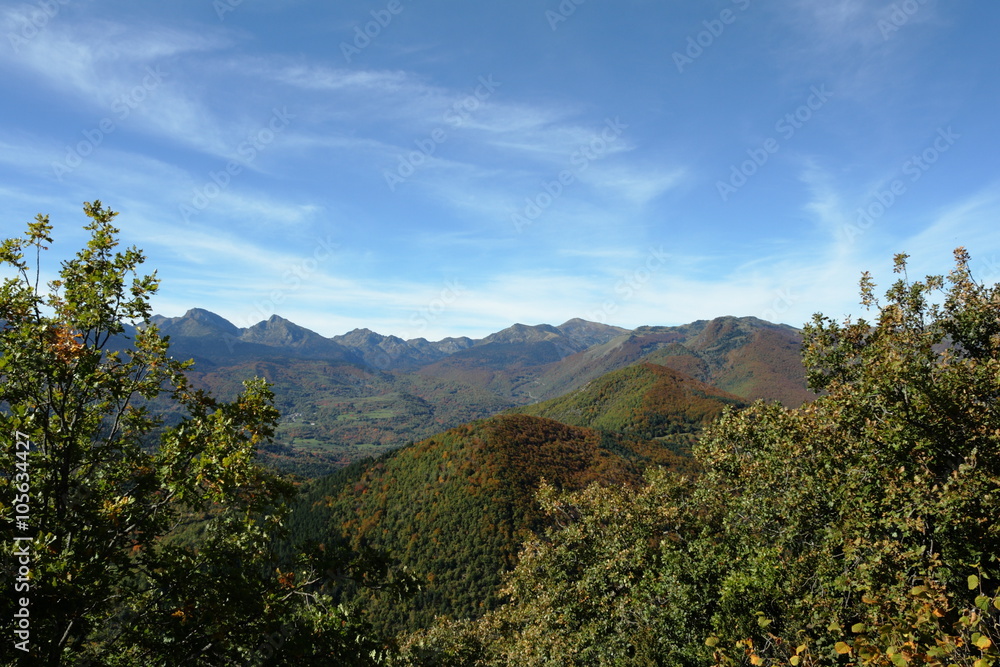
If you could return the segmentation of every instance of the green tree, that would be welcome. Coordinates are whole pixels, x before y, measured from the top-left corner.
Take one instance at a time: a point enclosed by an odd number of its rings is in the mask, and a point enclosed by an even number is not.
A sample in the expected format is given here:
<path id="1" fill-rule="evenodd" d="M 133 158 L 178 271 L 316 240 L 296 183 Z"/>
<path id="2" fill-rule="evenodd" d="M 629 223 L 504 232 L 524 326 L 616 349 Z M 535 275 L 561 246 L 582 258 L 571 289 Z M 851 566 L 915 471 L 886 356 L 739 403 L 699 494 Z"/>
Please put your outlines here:
<path id="1" fill-rule="evenodd" d="M 771 664 L 802 663 L 839 664 L 993 664 L 1000 627 L 992 598 L 966 585 L 972 575 L 995 597 L 1000 576 L 1000 525 L 996 520 L 1000 477 L 1000 288 L 976 283 L 969 270 L 969 255 L 960 247 L 953 272 L 912 282 L 906 275 L 906 255 L 896 256 L 895 270 L 900 276 L 880 303 L 867 272 L 861 280 L 862 304 L 877 311 L 876 321 L 837 322 L 819 315 L 806 327 L 803 357 L 813 389 L 825 394 L 799 411 L 761 405 L 725 418 L 703 442 L 699 455 L 707 470 L 700 502 L 716 517 L 719 547 L 734 567 L 720 572 L 715 634 L 723 643 L 741 641 L 736 653 L 720 651 L 719 659 Z"/>
<path id="2" fill-rule="evenodd" d="M 224 404 L 191 387 L 184 374 L 190 363 L 169 357 L 168 343 L 150 323 L 149 297 L 159 288 L 156 276 L 136 273 L 145 258 L 137 248 L 118 250 L 115 213 L 98 202 L 84 204 L 90 241 L 73 258 L 62 262 L 57 278 L 42 286 L 42 254 L 52 242 L 49 218 L 39 215 L 22 237 L 5 240 L 0 248 L 0 263 L 9 272 L 0 291 L 0 513 L 5 564 L 0 619 L 3 635 L 2 655 L 29 664 L 158 665 L 375 664 L 384 649 L 362 622 L 323 591 L 331 572 L 343 572 L 347 553 L 302 555 L 294 566 L 282 568 L 271 547 L 293 487 L 255 462 L 257 448 L 271 437 L 278 417 L 269 387 L 261 380 L 248 381 L 235 401 Z M 149 402 L 158 396 L 171 400 L 180 416 L 168 425 L 149 409 Z M 184 536 L 182 528 L 198 520 L 199 537 Z"/>

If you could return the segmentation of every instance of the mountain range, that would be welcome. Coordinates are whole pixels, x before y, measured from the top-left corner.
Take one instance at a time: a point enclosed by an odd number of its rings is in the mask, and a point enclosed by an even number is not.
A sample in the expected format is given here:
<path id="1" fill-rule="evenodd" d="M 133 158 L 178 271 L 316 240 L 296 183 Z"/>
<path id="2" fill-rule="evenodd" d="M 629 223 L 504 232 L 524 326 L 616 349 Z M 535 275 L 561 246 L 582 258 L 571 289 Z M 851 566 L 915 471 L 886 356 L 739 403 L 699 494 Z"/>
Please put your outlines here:
<path id="1" fill-rule="evenodd" d="M 558 326 L 517 324 L 480 339 L 461 337 L 432 341 L 421 338 L 406 340 L 361 328 L 329 339 L 276 315 L 249 328 L 240 328 L 206 309 L 192 309 L 180 317 L 154 316 L 151 320 L 170 341 L 174 357 L 195 359 L 192 380 L 227 400 L 237 393 L 242 380 L 259 374 L 271 381 L 282 418 L 275 441 L 264 454 L 274 466 L 306 476 L 322 475 L 357 459 L 385 452 L 468 422 L 568 394 L 613 371 L 646 362 L 671 369 L 747 402 L 762 398 L 797 406 L 811 397 L 799 359 L 800 335 L 796 329 L 751 318 L 724 317 L 672 327 L 646 326 L 631 330 L 575 318 Z"/>

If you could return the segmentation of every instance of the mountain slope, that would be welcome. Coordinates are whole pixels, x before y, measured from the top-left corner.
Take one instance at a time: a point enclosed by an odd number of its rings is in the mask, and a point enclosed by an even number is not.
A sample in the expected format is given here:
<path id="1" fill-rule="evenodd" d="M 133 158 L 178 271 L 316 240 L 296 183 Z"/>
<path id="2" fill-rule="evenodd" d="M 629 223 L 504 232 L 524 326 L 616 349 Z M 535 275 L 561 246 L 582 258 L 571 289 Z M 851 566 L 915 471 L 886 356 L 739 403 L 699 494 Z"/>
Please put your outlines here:
<path id="1" fill-rule="evenodd" d="M 535 398 L 532 387 L 545 368 L 594 345 L 607 342 L 627 331 L 621 328 L 575 319 L 558 326 L 516 324 L 476 342 L 473 346 L 417 370 L 420 375 L 455 381 L 483 388 L 517 404 L 532 402 Z"/>
<path id="2" fill-rule="evenodd" d="M 595 379 L 579 390 L 558 398 L 517 409 L 521 413 L 549 418 L 572 425 L 591 428 L 646 440 L 656 440 L 676 452 L 691 447 L 695 436 L 702 428 L 718 418 L 726 406 L 742 406 L 746 403 L 739 398 L 673 369 L 646 362 L 640 362 Z"/>
<path id="3" fill-rule="evenodd" d="M 277 445 L 308 454 L 308 468 L 295 465 L 286 449 L 275 462 L 284 470 L 312 476 L 326 474 L 359 458 L 376 455 L 437 433 L 444 429 L 501 412 L 513 405 L 484 390 L 455 383 L 412 375 L 391 374 L 350 364 L 311 359 L 264 358 L 211 367 L 199 363 L 188 373 L 195 385 L 208 389 L 220 398 L 231 400 L 239 391 L 243 380 L 259 375 L 272 384 L 281 419 L 274 438 Z"/>
<path id="4" fill-rule="evenodd" d="M 451 338 L 436 342 L 429 342 L 424 339 L 404 340 L 395 336 L 385 336 L 367 329 L 356 329 L 346 334 L 333 337 L 333 341 L 353 351 L 367 364 L 375 368 L 387 370 L 410 369 L 431 363 L 473 345 L 474 341 L 468 338 Z"/>
<path id="5" fill-rule="evenodd" d="M 760 399 L 776 400 L 788 406 L 797 407 L 815 396 L 807 389 L 804 370 L 800 358 L 801 335 L 796 329 L 751 318 L 720 317 L 710 321 L 700 321 L 676 327 L 641 327 L 607 342 L 566 358 L 538 373 L 531 389 L 534 398 L 543 400 L 563 395 L 606 373 L 643 361 L 673 368 L 749 401 Z"/>
<path id="6" fill-rule="evenodd" d="M 598 432 L 528 415 L 504 415 L 464 425 L 309 485 L 289 522 L 293 539 L 323 536 L 332 541 L 345 534 L 357 544 L 380 547 L 428 582 L 428 589 L 415 599 L 386 609 L 373 603 L 366 611 L 385 627 L 399 628 L 426 625 L 437 613 L 477 616 L 493 603 L 501 574 L 513 565 L 519 545 L 531 530 L 541 527 L 534 495 L 542 478 L 561 488 L 576 489 L 595 481 L 608 484 L 638 484 L 641 466 L 634 460 L 612 450 L 627 451 L 615 438 Z"/>
<path id="7" fill-rule="evenodd" d="M 170 337 L 172 356 L 179 358 L 193 358 L 201 368 L 223 366 L 239 362 L 278 358 L 319 359 L 355 365 L 363 365 L 363 360 L 353 351 L 276 315 L 247 329 L 240 329 L 220 316 L 198 308 L 187 311 L 182 317 L 168 318 L 157 315 L 150 319 L 159 328 L 161 335 Z"/>

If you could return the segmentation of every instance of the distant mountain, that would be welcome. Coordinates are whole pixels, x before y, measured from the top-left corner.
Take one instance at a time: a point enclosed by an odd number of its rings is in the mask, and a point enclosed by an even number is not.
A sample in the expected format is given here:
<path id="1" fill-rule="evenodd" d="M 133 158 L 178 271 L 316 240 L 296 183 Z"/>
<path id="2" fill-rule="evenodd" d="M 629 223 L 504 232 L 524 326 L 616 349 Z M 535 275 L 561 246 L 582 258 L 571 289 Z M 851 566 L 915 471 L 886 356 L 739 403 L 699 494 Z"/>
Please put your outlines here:
<path id="1" fill-rule="evenodd" d="M 557 327 L 559 331 L 577 344 L 582 349 L 586 349 L 596 345 L 605 343 L 619 336 L 627 334 L 629 330 L 619 327 L 587 321 L 579 318 L 574 318 Z"/>
<path id="2" fill-rule="evenodd" d="M 748 401 L 763 398 L 797 406 L 810 398 L 799 357 L 800 337 L 797 330 L 751 318 L 726 317 L 674 327 L 641 327 L 633 331 L 576 318 L 558 326 L 517 324 L 480 339 L 450 338 L 432 342 L 422 338 L 407 340 L 361 328 L 329 339 L 276 315 L 245 330 L 204 309 L 192 309 L 177 319 L 155 316 L 152 320 L 171 341 L 171 355 L 196 360 L 192 378 L 227 399 L 236 394 L 243 379 L 260 374 L 271 380 L 283 418 L 277 434 L 278 466 L 311 475 L 329 471 L 359 457 L 378 454 L 477 418 L 565 395 L 606 374 L 644 361 L 672 368 Z M 296 451 L 308 453 L 300 463 L 293 460 Z"/>
<path id="3" fill-rule="evenodd" d="M 560 356 L 567 356 L 597 344 L 606 342 L 629 331 L 621 328 L 586 321 L 579 319 L 573 319 L 558 327 L 545 324 L 532 326 L 521 324 L 516 324 L 474 343 L 477 347 L 501 344 L 537 344 L 550 343 L 564 353 Z"/>
<path id="4" fill-rule="evenodd" d="M 364 364 L 363 360 L 354 352 L 332 341 L 276 315 L 249 328 L 241 329 L 214 313 L 198 308 L 187 311 L 182 317 L 168 318 L 158 315 L 152 317 L 150 321 L 158 327 L 161 334 L 170 337 L 172 355 L 176 357 L 193 357 L 199 364 L 213 366 L 224 365 L 239 361 L 278 358 L 296 358 L 321 359 L 352 364 Z"/>
<path id="5" fill-rule="evenodd" d="M 356 329 L 346 334 L 333 337 L 334 341 L 358 354 L 367 365 L 383 370 L 410 369 L 431 363 L 473 345 L 474 341 L 468 338 L 449 338 L 439 342 L 433 343 L 421 338 L 407 341 L 395 336 L 385 336 L 367 329 Z"/>
<path id="6" fill-rule="evenodd" d="M 751 317 L 721 317 L 708 321 L 700 321 L 676 327 L 641 327 L 564 359 L 540 372 L 534 380 L 531 392 L 535 399 L 547 399 L 563 395 L 606 373 L 644 361 L 672 368 L 749 401 L 761 399 L 778 401 L 789 407 L 796 407 L 815 397 L 807 388 L 804 368 L 801 363 L 801 333 L 792 327 L 770 323 Z"/>
<path id="7" fill-rule="evenodd" d="M 718 418 L 727 406 L 743 407 L 747 403 L 734 395 L 702 382 L 680 371 L 643 361 L 609 373 L 588 383 L 582 388 L 561 397 L 516 409 L 521 413 L 553 419 L 571 425 L 597 429 L 643 440 L 654 440 L 677 452 L 687 450 L 694 442 L 695 436 L 706 426 Z"/>
<path id="8" fill-rule="evenodd" d="M 621 486 L 638 483 L 645 468 L 652 464 L 692 471 L 692 460 L 671 450 L 688 448 L 694 436 L 728 406 L 743 406 L 742 400 L 672 369 L 643 362 L 601 377 L 572 394 L 511 413 L 463 425 L 373 460 L 358 463 L 327 478 L 310 482 L 289 519 L 292 540 L 316 539 L 331 544 L 341 539 L 386 550 L 388 555 L 428 582 L 427 591 L 413 600 L 387 605 L 374 598 L 365 598 L 366 612 L 387 630 L 397 631 L 426 625 L 435 616 L 475 617 L 494 604 L 502 573 L 512 567 L 518 547 L 529 533 L 544 527 L 534 495 L 542 479 L 562 489 L 577 489 L 594 482 Z"/>
<path id="9" fill-rule="evenodd" d="M 754 318 L 721 317 L 710 321 L 699 321 L 692 325 L 691 334 L 682 343 L 683 349 L 671 345 L 647 357 L 648 361 L 669 366 L 688 373 L 696 378 L 748 400 L 764 399 L 778 401 L 789 407 L 797 407 L 815 398 L 815 394 L 808 390 L 801 355 L 802 336 L 798 330 L 786 325 L 777 325 Z"/>
<path id="10" fill-rule="evenodd" d="M 480 387 L 520 404 L 527 404 L 564 395 L 607 373 L 644 361 L 673 368 L 749 401 L 760 399 L 776 400 L 788 406 L 797 406 L 814 397 L 807 389 L 804 369 L 800 360 L 801 335 L 795 328 L 770 323 L 754 318 L 723 317 L 674 327 L 641 327 L 632 331 L 609 327 L 598 330 L 599 334 L 572 340 L 565 331 L 574 321 L 560 327 L 526 327 L 519 325 L 490 336 L 475 346 L 417 370 L 418 374 Z"/>
<path id="11" fill-rule="evenodd" d="M 358 361 L 358 357 L 351 354 L 348 348 L 305 328 L 273 314 L 269 319 L 242 331 L 239 339 L 246 343 L 254 343 L 284 350 L 297 358 L 312 358 L 328 360 L 332 359 Z"/>
<path id="12" fill-rule="evenodd" d="M 517 324 L 479 340 L 472 347 L 455 353 L 435 363 L 423 367 L 416 372 L 422 375 L 459 382 L 481 387 L 509 399 L 515 403 L 525 403 L 533 401 L 532 385 L 548 366 L 587 349 L 593 345 L 612 340 L 628 330 L 606 325 L 578 320 L 571 320 L 562 326 Z"/>
<path id="13" fill-rule="evenodd" d="M 157 315 L 151 318 L 152 323 L 158 326 L 161 334 L 179 338 L 190 337 L 219 337 L 230 336 L 236 338 L 240 336 L 241 330 L 227 320 L 216 314 L 200 308 L 194 308 L 187 311 L 182 317 L 174 318 L 167 318 Z"/>
<path id="14" fill-rule="evenodd" d="M 423 338 L 419 338 L 407 340 L 407 343 L 413 348 L 419 350 L 433 350 L 433 354 L 438 354 L 444 356 L 450 355 L 474 345 L 475 341 L 467 337 L 449 337 L 438 341 L 430 342 Z"/>

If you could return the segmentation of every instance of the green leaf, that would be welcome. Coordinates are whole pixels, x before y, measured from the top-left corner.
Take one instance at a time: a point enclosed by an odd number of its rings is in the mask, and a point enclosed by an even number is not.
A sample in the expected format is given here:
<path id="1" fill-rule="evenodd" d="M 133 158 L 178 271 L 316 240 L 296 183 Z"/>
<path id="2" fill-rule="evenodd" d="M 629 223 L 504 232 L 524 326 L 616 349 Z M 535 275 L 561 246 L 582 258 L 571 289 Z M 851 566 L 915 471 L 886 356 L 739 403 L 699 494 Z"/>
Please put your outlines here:
<path id="1" fill-rule="evenodd" d="M 970 575 L 968 578 L 968 586 L 969 590 L 973 590 L 979 587 L 979 577 L 976 575 Z"/>

